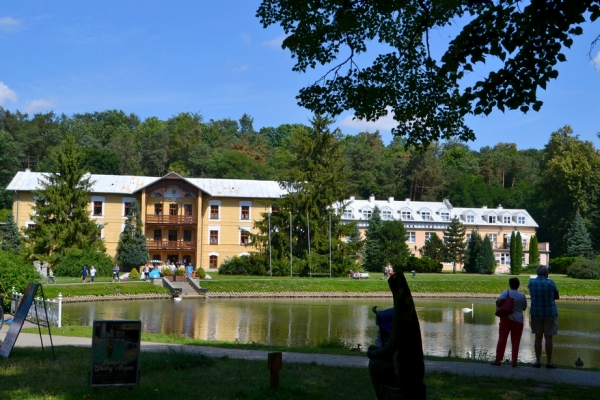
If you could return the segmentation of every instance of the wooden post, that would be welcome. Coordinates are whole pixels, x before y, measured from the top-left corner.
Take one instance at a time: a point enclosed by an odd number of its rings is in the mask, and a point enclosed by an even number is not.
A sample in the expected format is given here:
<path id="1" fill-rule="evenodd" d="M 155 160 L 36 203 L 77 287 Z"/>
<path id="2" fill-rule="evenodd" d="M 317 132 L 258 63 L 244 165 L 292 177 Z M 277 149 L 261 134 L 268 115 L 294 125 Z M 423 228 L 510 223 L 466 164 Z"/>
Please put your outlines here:
<path id="1" fill-rule="evenodd" d="M 273 352 L 268 354 L 268 368 L 270 371 L 270 384 L 271 388 L 278 388 L 279 384 L 280 371 L 282 367 L 282 352 Z"/>

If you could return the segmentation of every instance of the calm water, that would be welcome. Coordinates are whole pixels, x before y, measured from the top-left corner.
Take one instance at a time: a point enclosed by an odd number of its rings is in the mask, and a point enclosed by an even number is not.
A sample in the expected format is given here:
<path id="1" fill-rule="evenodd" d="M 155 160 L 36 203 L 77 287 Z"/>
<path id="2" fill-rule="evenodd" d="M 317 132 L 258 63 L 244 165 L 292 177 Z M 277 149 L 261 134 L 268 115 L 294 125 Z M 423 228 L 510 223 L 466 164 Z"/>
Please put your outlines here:
<path id="1" fill-rule="evenodd" d="M 373 343 L 377 330 L 371 309 L 375 304 L 381 310 L 391 307 L 391 299 L 330 300 L 320 299 L 221 299 L 175 301 L 169 300 L 139 301 L 123 301 L 69 304 L 64 306 L 65 319 L 90 326 L 94 319 L 141 319 L 144 332 L 185 334 L 190 337 L 207 340 L 216 340 L 265 343 L 280 345 L 299 345 L 315 343 L 326 338 L 339 338 L 351 345 L 361 344 L 367 346 Z M 494 316 L 495 308 L 492 300 L 482 299 L 415 299 L 422 332 L 424 351 L 428 355 L 445 356 L 450 349 L 455 356 L 466 357 L 469 351 L 473 357 L 493 358 L 498 334 L 498 319 Z M 572 364 L 580 356 L 587 366 L 600 367 L 600 305 L 593 302 L 559 302 L 559 335 L 555 337 L 553 361 L 560 365 Z M 530 362 L 534 361 L 533 338 L 526 318 L 519 356 L 520 361 Z M 466 313 L 461 310 L 466 307 L 470 308 L 474 303 L 474 313 Z M 504 357 L 510 357 L 510 339 Z"/>

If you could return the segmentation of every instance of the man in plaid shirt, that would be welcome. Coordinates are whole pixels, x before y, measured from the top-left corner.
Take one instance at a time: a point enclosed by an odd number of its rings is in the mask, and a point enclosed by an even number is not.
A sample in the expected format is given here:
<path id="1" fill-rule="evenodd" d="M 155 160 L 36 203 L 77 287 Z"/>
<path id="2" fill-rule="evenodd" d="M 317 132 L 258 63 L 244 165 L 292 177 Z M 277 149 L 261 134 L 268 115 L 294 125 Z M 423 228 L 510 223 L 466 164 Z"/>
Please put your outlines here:
<path id="1" fill-rule="evenodd" d="M 548 278 L 548 268 L 540 264 L 537 268 L 537 277 L 530 280 L 528 285 L 531 298 L 531 306 L 530 308 L 532 333 L 536 334 L 534 346 L 536 355 L 536 361 L 533 365 L 534 368 L 541 368 L 540 362 L 542 345 L 542 338 L 545 338 L 545 348 L 547 359 L 546 369 L 555 369 L 556 365 L 552 363 L 553 336 L 558 334 L 558 313 L 555 300 L 559 299 L 559 292 L 554 282 Z"/>

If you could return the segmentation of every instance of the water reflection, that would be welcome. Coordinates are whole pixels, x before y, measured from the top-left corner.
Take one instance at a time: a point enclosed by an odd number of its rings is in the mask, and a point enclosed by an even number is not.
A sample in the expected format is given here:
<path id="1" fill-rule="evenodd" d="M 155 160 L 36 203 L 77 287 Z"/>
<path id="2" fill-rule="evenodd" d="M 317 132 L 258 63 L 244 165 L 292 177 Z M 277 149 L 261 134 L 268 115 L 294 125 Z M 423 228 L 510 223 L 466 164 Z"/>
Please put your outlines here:
<path id="1" fill-rule="evenodd" d="M 353 346 L 359 343 L 366 347 L 373 342 L 377 331 L 371 307 L 376 304 L 381 310 L 391 306 L 391 299 L 360 299 L 354 300 L 328 299 L 242 299 L 212 299 L 208 300 L 185 300 L 178 302 L 167 300 L 85 303 L 65 305 L 64 312 L 67 319 L 79 321 L 85 325 L 91 325 L 94 319 L 141 319 L 143 331 L 181 334 L 198 339 L 265 343 L 290 346 L 295 345 L 313 344 L 325 339 L 338 338 Z M 490 358 L 494 355 L 498 332 L 498 320 L 494 315 L 495 307 L 492 300 L 448 299 L 415 299 L 422 332 L 424 352 L 431 355 L 446 356 L 450 349 L 455 356 L 466 357 L 468 351 L 473 357 Z M 559 335 L 555 337 L 554 360 L 559 365 L 572 364 L 580 356 L 587 366 L 600 367 L 600 320 L 597 303 L 573 302 L 559 302 Z M 519 359 L 525 362 L 534 361 L 533 338 L 526 318 Z M 474 304 L 473 312 L 464 313 L 463 308 L 469 308 Z M 509 340 L 506 352 L 507 358 L 511 357 Z"/>

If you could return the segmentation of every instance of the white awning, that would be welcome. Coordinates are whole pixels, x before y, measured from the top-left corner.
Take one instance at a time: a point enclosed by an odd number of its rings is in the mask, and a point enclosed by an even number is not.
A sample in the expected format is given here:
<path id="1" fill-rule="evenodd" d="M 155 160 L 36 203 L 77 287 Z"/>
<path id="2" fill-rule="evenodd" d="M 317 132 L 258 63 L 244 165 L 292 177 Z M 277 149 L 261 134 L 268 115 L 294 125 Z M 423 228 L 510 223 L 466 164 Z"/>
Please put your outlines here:
<path id="1" fill-rule="evenodd" d="M 515 236 L 516 234 L 516 233 L 520 233 L 521 237 L 522 239 L 529 240 L 530 238 L 529 236 L 519 232 L 520 231 L 515 231 Z M 510 241 L 511 235 L 512 234 L 505 234 L 504 237 L 509 239 L 507 240 Z"/>

